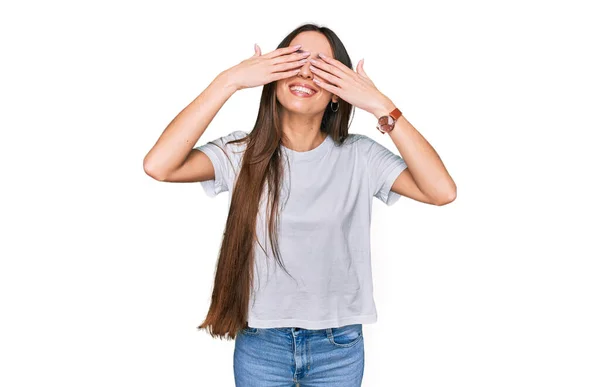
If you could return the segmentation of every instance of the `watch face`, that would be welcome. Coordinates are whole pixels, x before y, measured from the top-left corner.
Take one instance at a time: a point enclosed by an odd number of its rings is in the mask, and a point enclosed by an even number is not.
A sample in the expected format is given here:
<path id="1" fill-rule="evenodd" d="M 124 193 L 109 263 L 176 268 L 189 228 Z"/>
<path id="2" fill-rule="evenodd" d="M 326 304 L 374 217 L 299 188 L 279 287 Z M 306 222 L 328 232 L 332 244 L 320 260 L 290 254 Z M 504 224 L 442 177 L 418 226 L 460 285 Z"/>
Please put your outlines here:
<path id="1" fill-rule="evenodd" d="M 394 125 L 395 121 L 392 116 L 387 115 L 389 116 L 383 116 L 379 118 L 378 123 L 378 129 L 382 132 L 387 132 L 391 131 Z"/>
<path id="2" fill-rule="evenodd" d="M 379 121 L 378 121 L 380 125 L 391 125 L 395 122 L 394 121 L 393 117 L 387 115 L 379 118 Z"/>
<path id="3" fill-rule="evenodd" d="M 384 125 L 388 124 L 388 120 L 389 116 L 383 116 L 378 119 L 378 124 L 380 125 Z"/>

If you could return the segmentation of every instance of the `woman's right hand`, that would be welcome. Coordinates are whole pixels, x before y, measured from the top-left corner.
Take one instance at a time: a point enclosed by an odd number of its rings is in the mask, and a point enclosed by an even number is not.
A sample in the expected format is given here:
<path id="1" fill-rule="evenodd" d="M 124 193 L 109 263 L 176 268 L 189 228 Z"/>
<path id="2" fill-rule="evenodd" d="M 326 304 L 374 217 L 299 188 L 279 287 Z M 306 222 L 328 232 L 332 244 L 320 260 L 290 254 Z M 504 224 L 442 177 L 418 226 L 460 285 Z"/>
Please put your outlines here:
<path id="1" fill-rule="evenodd" d="M 234 66 L 226 71 L 229 79 L 235 86 L 237 90 L 259 86 L 275 81 L 293 76 L 299 73 L 299 68 L 305 64 L 311 52 L 295 53 L 299 48 L 293 46 L 280 48 L 262 56 L 259 46 L 255 44 L 255 54 L 251 57 Z"/>

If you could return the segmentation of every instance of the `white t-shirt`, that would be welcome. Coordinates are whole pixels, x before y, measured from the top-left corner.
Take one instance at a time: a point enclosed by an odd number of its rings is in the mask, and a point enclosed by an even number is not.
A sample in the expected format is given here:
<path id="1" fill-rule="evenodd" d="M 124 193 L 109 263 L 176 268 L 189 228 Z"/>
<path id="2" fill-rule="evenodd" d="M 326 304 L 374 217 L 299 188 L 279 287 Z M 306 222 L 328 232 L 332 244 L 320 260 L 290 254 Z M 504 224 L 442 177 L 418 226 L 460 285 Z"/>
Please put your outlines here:
<path id="1" fill-rule="evenodd" d="M 374 300 L 371 266 L 370 233 L 372 202 L 374 196 L 391 207 L 401 196 L 390 189 L 394 181 L 407 166 L 402 158 L 366 135 L 350 134 L 342 145 L 337 145 L 329 135 L 319 146 L 307 152 L 297 152 L 283 146 L 284 169 L 278 237 L 279 249 L 284 265 L 291 277 L 275 262 L 266 231 L 266 200 L 263 195 L 257 220 L 257 237 L 261 244 L 255 243 L 254 284 L 248 310 L 248 326 L 257 328 L 296 327 L 311 329 L 322 329 L 360 323 L 374 323 L 378 319 Z M 244 137 L 249 133 L 239 130 L 194 148 L 204 152 L 214 164 L 215 179 L 200 182 L 206 194 L 211 197 L 225 191 L 232 192 L 242 161 L 244 144 L 224 145 L 227 141 Z M 231 164 L 225 154 L 214 143 L 225 149 L 231 160 Z"/>

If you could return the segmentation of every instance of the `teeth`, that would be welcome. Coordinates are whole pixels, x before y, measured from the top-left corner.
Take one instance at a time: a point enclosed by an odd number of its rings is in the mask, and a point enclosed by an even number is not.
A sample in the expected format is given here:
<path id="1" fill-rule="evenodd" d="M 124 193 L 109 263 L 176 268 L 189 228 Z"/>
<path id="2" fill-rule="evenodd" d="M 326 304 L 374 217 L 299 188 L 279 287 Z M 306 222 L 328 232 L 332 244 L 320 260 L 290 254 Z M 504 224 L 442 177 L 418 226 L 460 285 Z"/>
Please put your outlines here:
<path id="1" fill-rule="evenodd" d="M 293 86 L 289 89 L 302 92 L 310 95 L 315 94 L 313 93 L 315 92 L 310 89 L 304 87 L 298 86 Z"/>

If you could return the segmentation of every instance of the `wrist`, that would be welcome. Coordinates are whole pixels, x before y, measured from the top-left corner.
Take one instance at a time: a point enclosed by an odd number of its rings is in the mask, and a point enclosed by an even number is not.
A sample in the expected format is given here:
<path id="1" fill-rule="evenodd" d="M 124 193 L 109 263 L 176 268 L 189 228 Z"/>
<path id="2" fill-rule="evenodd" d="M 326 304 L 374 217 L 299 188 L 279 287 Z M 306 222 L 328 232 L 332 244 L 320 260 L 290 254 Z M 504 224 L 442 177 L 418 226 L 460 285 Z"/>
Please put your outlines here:
<path id="1" fill-rule="evenodd" d="M 240 89 L 239 88 L 237 84 L 235 84 L 235 83 L 230 75 L 227 70 L 226 70 L 217 75 L 213 82 L 217 84 L 225 90 L 232 94 L 233 94 Z"/>
<path id="2" fill-rule="evenodd" d="M 388 98 L 383 98 L 377 103 L 376 107 L 372 110 L 372 114 L 378 119 L 383 116 L 387 115 L 395 109 L 396 107 L 392 101 Z"/>

